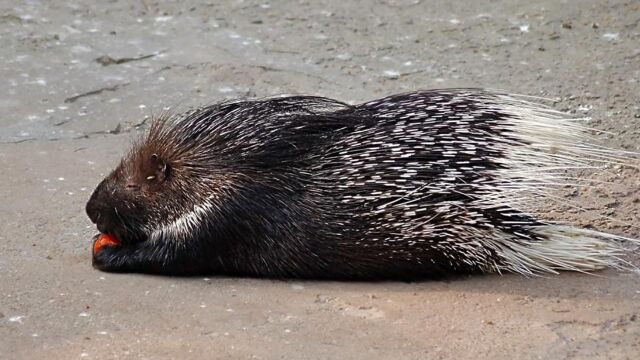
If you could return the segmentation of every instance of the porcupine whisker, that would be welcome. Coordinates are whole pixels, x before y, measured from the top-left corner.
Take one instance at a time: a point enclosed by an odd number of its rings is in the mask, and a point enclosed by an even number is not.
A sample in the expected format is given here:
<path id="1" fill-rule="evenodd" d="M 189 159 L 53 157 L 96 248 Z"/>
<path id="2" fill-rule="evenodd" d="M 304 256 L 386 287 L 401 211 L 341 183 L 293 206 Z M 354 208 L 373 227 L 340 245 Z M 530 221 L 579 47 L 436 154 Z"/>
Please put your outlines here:
<path id="1" fill-rule="evenodd" d="M 113 208 L 117 218 L 118 218 L 120 222 L 123 226 L 127 232 L 132 232 L 132 230 L 127 223 L 119 214 L 118 209 L 114 206 Z"/>

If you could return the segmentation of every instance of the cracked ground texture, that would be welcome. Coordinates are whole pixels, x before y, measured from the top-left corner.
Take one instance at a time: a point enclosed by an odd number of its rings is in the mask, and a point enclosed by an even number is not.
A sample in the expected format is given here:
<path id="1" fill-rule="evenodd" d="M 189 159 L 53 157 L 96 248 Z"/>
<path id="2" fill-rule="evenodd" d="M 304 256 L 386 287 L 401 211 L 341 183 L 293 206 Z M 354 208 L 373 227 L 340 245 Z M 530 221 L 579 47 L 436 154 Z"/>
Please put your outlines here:
<path id="1" fill-rule="evenodd" d="M 213 277 L 184 278 L 104 274 L 91 269 L 89 246 L 94 230 L 82 209 L 93 187 L 114 166 L 131 141 L 146 128 L 150 117 L 163 111 L 235 97 L 303 93 L 328 96 L 354 103 L 398 92 L 428 88 L 470 86 L 495 88 L 553 99 L 555 108 L 592 119 L 587 125 L 606 132 L 593 132 L 601 144 L 633 151 L 640 151 L 640 2 L 627 0 L 532 1 L 446 1 L 442 0 L 312 1 L 36 1 L 4 1 L 0 1 L 0 235 L 0 359 L 232 359 L 446 359 L 450 358 L 637 359 L 640 355 L 640 275 L 607 270 L 594 276 L 566 273 L 539 279 L 514 276 L 473 276 L 445 281 L 410 283 L 352 283 L 281 281 Z M 580 174 L 593 183 L 608 181 L 612 186 L 571 188 L 562 196 L 579 207 L 550 207 L 548 216 L 607 231 L 640 238 L 640 175 L 633 167 L 611 166 L 604 171 Z M 637 251 L 627 259 L 640 266 Z"/>

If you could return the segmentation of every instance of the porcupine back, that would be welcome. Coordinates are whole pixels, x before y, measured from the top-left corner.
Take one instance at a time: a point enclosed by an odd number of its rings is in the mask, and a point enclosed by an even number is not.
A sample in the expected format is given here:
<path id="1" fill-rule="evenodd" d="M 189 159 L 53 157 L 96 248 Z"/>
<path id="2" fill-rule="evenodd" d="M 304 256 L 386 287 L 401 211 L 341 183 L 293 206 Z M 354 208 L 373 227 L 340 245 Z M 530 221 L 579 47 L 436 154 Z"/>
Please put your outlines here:
<path id="1" fill-rule="evenodd" d="M 590 145 L 583 127 L 567 115 L 514 96 L 477 90 L 460 89 L 411 93 L 388 97 L 356 106 L 376 119 L 375 125 L 356 129 L 329 147 L 319 164 L 311 169 L 332 188 L 334 199 L 352 212 L 352 220 L 345 220 L 345 227 L 358 222 L 369 224 L 364 231 L 346 238 L 343 246 L 350 247 L 362 258 L 365 248 L 372 261 L 405 266 L 423 266 L 433 273 L 481 270 L 488 272 L 512 272 L 534 274 L 563 270 L 588 271 L 608 266 L 625 266 L 618 256 L 621 252 L 616 236 L 585 229 L 549 223 L 538 219 L 540 199 L 551 195 L 554 187 L 577 182 L 566 171 L 621 160 L 625 154 Z"/>

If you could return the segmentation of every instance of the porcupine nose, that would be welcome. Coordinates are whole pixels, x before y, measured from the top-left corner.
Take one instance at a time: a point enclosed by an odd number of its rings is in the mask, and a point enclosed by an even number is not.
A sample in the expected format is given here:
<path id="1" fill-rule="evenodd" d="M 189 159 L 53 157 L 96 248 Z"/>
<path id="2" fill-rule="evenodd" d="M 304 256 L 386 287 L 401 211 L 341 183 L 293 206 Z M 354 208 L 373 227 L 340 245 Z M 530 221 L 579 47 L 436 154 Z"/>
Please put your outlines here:
<path id="1" fill-rule="evenodd" d="M 89 201 L 88 201 L 85 209 L 88 216 L 91 221 L 95 224 L 97 228 L 101 233 L 105 233 L 107 227 L 105 223 L 107 221 L 103 215 L 104 210 L 95 199 L 93 195 Z"/>
<path id="2" fill-rule="evenodd" d="M 86 212 L 91 221 L 95 224 L 96 224 L 100 221 L 101 215 L 100 217 L 101 214 L 99 210 L 96 206 L 94 206 L 92 201 L 89 201 L 86 206 Z"/>
<path id="3" fill-rule="evenodd" d="M 105 208 L 101 205 L 103 202 L 100 198 L 100 194 L 102 193 L 105 186 L 105 181 L 102 181 L 97 187 L 92 194 L 86 205 L 85 210 L 89 218 L 93 223 L 97 225 L 98 229 L 102 231 L 101 228 L 104 228 L 105 217 L 103 215 Z"/>
<path id="4" fill-rule="evenodd" d="M 109 216 L 105 214 L 106 209 L 95 204 L 98 203 L 92 199 L 87 204 L 85 209 L 88 216 L 93 223 L 96 224 L 97 229 L 102 233 L 107 233 L 109 228 L 108 221 Z"/>

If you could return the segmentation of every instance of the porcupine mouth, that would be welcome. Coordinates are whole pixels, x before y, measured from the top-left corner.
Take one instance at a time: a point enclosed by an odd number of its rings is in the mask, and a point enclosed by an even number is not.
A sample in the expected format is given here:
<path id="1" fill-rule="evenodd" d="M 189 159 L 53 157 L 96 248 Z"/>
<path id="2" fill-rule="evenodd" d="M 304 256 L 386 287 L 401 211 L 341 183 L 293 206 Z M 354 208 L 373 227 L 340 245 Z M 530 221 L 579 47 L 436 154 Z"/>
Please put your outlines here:
<path id="1" fill-rule="evenodd" d="M 94 235 L 93 241 L 97 240 L 101 235 L 109 236 L 117 241 L 117 246 L 126 246 L 131 245 L 142 242 L 147 240 L 147 236 L 142 233 L 134 233 L 130 231 L 122 231 L 119 229 L 106 226 L 102 224 L 97 224 L 96 227 L 99 233 Z"/>

